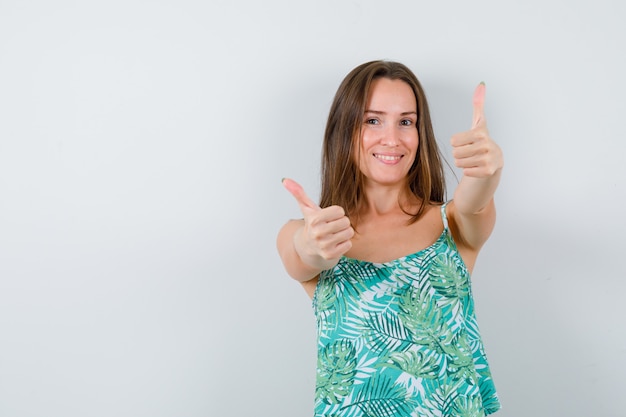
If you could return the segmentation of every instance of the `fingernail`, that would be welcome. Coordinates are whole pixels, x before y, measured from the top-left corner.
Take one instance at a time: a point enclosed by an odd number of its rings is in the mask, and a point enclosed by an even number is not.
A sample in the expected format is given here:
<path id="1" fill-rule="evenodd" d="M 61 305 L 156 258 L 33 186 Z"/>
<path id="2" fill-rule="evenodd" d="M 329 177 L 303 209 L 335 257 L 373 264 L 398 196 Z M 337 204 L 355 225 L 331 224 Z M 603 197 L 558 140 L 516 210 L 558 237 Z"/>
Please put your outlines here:
<path id="1" fill-rule="evenodd" d="M 482 81 L 479 83 L 483 85 L 486 86 L 486 83 L 483 81 Z"/>
<path id="2" fill-rule="evenodd" d="M 285 183 L 284 182 L 286 178 L 287 177 L 283 177 L 281 180 L 281 183 Z"/>

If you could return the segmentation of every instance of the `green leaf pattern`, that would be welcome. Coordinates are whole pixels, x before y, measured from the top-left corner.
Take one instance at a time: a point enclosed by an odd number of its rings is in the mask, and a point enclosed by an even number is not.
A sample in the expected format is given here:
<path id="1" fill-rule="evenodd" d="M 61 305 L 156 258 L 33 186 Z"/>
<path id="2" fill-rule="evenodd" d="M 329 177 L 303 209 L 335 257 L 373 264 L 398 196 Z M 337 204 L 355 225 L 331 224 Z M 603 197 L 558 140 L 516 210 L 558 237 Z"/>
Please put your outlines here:
<path id="1" fill-rule="evenodd" d="M 344 339 L 335 342 L 326 346 L 320 350 L 318 357 L 318 362 L 316 396 L 326 403 L 332 404 L 336 404 L 340 402 L 341 398 L 347 395 L 354 381 L 356 365 L 356 359 L 354 347 L 350 341 Z"/>
<path id="2" fill-rule="evenodd" d="M 318 357 L 315 406 L 315 417 L 400 417 L 404 416 L 483 417 L 498 410 L 500 405 L 487 361 L 475 316 L 470 277 L 447 227 L 435 243 L 422 251 L 387 263 L 372 263 L 343 257 L 334 269 L 322 272 L 313 300 L 318 330 Z M 442 211 L 445 226 L 445 205 Z"/>

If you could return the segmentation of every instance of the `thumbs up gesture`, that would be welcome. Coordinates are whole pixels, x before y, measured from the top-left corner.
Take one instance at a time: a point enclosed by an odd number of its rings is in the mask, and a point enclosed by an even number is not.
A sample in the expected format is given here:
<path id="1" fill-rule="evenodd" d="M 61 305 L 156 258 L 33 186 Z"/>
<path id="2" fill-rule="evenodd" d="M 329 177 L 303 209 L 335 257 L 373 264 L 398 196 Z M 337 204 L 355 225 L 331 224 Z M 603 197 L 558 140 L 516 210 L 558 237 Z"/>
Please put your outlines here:
<path id="1" fill-rule="evenodd" d="M 346 215 L 344 209 L 338 206 L 332 206 L 322 209 L 309 198 L 298 183 L 290 179 L 283 179 L 283 185 L 295 198 L 300 208 L 304 218 L 302 227 L 298 228 L 295 232 L 293 240 L 296 253 L 305 264 L 321 271 L 334 267 L 342 256 L 352 247 L 351 239 L 354 235 L 354 230 L 351 226 L 350 220 Z"/>
<path id="2" fill-rule="evenodd" d="M 452 149 L 455 165 L 463 170 L 464 176 L 479 178 L 486 178 L 491 176 L 503 167 L 503 157 L 502 152 L 498 145 L 492 140 L 487 129 L 486 120 L 484 112 L 484 104 L 486 88 L 484 83 L 480 83 L 475 90 L 473 98 L 473 120 L 471 130 L 454 135 L 451 140 Z"/>

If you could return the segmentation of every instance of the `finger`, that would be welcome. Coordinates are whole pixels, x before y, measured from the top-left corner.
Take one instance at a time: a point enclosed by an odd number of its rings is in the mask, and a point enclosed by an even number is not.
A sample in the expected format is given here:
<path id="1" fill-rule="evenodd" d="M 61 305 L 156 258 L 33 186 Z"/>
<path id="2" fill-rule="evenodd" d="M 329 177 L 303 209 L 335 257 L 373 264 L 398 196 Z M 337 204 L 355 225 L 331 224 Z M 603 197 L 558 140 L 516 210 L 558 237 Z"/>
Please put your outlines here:
<path id="1" fill-rule="evenodd" d="M 323 209 L 320 209 L 320 213 L 316 216 L 319 220 L 324 222 L 331 223 L 337 221 L 343 222 L 347 222 L 345 227 L 349 226 L 350 222 L 343 208 L 339 206 L 330 206 Z"/>
<path id="2" fill-rule="evenodd" d="M 351 229 L 351 225 L 350 221 L 346 216 L 338 217 L 334 216 L 325 220 L 322 218 L 317 218 L 318 221 L 316 223 L 318 230 L 321 235 L 333 235 L 340 232 L 344 230 Z M 320 213 L 324 212 L 329 209 L 323 209 Z"/>
<path id="3" fill-rule="evenodd" d="M 455 158 L 455 165 L 459 168 L 474 168 L 479 167 L 485 165 L 485 158 L 484 154 L 480 154 L 476 155 L 472 155 L 467 157 L 459 158 Z"/>
<path id="4" fill-rule="evenodd" d="M 473 100 L 473 111 L 472 128 L 476 127 L 485 120 L 484 111 L 484 103 L 486 92 L 486 87 L 484 82 L 481 82 L 476 88 L 474 93 Z"/>
<path id="5" fill-rule="evenodd" d="M 335 259 L 339 258 L 343 255 L 349 250 L 351 249 L 352 245 L 352 240 L 346 240 L 339 243 L 335 245 L 335 246 L 324 251 L 324 255 L 323 256 L 327 259 Z"/>
<path id="6" fill-rule="evenodd" d="M 346 216 L 337 217 L 338 211 L 336 210 L 332 210 L 333 208 L 338 209 L 337 205 L 314 212 L 314 214 L 309 216 L 309 232 L 311 237 L 317 240 L 324 240 L 333 239 L 333 236 L 345 230 L 352 229 L 350 221 Z"/>
<path id="7" fill-rule="evenodd" d="M 471 157 L 475 155 L 482 154 L 486 152 L 483 148 L 478 147 L 474 145 L 468 145 L 466 146 L 454 148 L 452 152 L 452 156 L 457 160 L 466 158 Z"/>
<path id="8" fill-rule="evenodd" d="M 351 239 L 354 235 L 354 232 L 352 228 L 333 234 L 327 241 L 320 244 L 320 248 L 322 249 L 323 257 L 327 259 L 337 258 L 344 254 L 351 248 L 352 244 Z"/>
<path id="9" fill-rule="evenodd" d="M 354 228 L 350 227 L 336 233 L 335 235 L 335 239 L 340 243 L 351 240 L 354 236 Z"/>
<path id="10" fill-rule="evenodd" d="M 320 233 L 317 230 L 311 237 L 319 243 L 320 247 L 327 248 L 333 247 L 340 243 L 351 239 L 354 235 L 354 229 L 351 227 L 333 231 L 328 231 L 325 233 Z"/>
<path id="11" fill-rule="evenodd" d="M 476 134 L 470 131 L 458 133 L 451 137 L 450 143 L 453 149 L 473 144 L 476 140 Z"/>
<path id="12" fill-rule="evenodd" d="M 454 158 L 462 158 L 476 154 L 480 154 L 488 152 L 492 147 L 492 142 L 489 137 L 474 133 L 473 131 L 472 131 L 457 135 L 456 139 L 453 143 L 452 148 L 452 154 Z"/>
<path id="13" fill-rule="evenodd" d="M 282 181 L 283 185 L 294 197 L 300 206 L 302 208 L 306 208 L 316 210 L 321 210 L 320 207 L 307 196 L 303 188 L 296 182 L 288 178 L 284 178 Z"/>

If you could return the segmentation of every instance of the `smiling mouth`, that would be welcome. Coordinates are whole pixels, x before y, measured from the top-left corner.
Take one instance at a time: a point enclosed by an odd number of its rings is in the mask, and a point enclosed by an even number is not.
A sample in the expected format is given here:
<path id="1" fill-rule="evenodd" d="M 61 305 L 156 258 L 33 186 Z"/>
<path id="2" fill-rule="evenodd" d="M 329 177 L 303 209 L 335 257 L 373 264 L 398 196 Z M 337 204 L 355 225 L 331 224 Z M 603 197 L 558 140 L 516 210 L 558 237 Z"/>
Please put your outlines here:
<path id="1" fill-rule="evenodd" d="M 402 155 L 389 155 L 373 154 L 374 157 L 378 159 L 383 161 L 390 162 L 398 161 L 404 156 Z"/>

